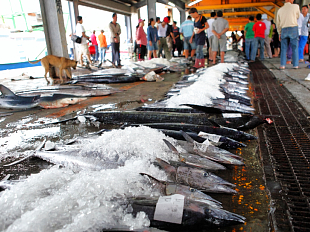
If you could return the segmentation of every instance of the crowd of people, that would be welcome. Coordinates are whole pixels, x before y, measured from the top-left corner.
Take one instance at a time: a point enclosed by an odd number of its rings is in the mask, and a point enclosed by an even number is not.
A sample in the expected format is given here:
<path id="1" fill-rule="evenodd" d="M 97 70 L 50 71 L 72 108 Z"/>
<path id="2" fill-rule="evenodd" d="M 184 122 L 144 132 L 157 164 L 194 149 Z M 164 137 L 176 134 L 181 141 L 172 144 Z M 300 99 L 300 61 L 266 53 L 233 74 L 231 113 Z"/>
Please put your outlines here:
<path id="1" fill-rule="evenodd" d="M 205 60 L 203 52 L 203 47 L 207 44 L 209 48 L 208 52 L 209 56 L 209 62 L 216 63 L 217 55 L 219 51 L 220 58 L 220 62 L 224 62 L 224 57 L 227 46 L 227 38 L 226 33 L 229 29 L 229 24 L 227 20 L 223 18 L 223 11 L 212 12 L 211 17 L 207 20 L 204 16 L 199 14 L 196 8 L 190 8 L 188 18 L 178 27 L 176 21 L 171 22 L 171 18 L 168 16 L 161 21 L 159 17 L 149 19 L 147 30 L 144 30 L 145 20 L 140 18 L 136 27 L 135 36 L 134 51 L 138 60 L 140 61 L 153 58 L 164 57 L 170 60 L 177 52 L 177 56 L 184 56 L 188 59 L 195 62 L 194 67 L 198 68 L 205 66 Z M 304 62 L 304 49 L 308 39 L 309 30 L 308 25 L 309 18 L 308 9 L 308 5 L 302 6 L 301 13 L 298 5 L 293 4 L 294 0 L 285 0 L 284 6 L 279 9 L 275 21 L 269 20 L 267 14 L 256 14 L 256 21 L 253 16 L 249 16 L 249 21 L 239 37 L 237 31 L 231 33 L 232 44 L 236 44 L 242 40 L 243 42 L 242 47 L 246 57 L 249 62 L 254 62 L 257 56 L 262 60 L 268 58 L 278 57 L 280 53 L 281 63 L 280 69 L 284 69 L 286 64 L 293 62 L 293 67 L 298 69 L 298 62 Z M 99 45 L 96 39 L 95 30 L 89 38 L 85 33 L 82 17 L 78 16 L 78 22 L 76 28 L 76 35 L 82 37 L 82 41 L 79 45 L 79 54 L 81 65 L 84 54 L 87 58 L 88 62 L 91 63 L 87 44 L 89 39 L 95 48 L 94 62 L 99 62 L 99 53 L 100 55 L 100 63 L 105 62 L 106 51 L 108 47 L 105 35 L 103 29 L 98 37 Z M 115 12 L 109 25 L 110 35 L 110 42 L 112 50 L 112 62 L 114 66 L 121 66 L 120 57 L 120 40 L 121 28 L 117 21 L 117 15 Z"/>

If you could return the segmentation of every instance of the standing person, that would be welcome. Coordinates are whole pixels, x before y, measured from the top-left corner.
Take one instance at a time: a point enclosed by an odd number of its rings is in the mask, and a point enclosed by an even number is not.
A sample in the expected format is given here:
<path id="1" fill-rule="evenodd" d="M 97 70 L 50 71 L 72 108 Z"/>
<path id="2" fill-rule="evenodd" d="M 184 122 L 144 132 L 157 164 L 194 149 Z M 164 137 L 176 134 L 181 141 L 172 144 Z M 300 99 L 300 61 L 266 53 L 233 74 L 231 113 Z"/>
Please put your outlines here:
<path id="1" fill-rule="evenodd" d="M 177 25 L 177 22 L 175 21 L 173 21 L 173 31 L 175 42 L 173 45 L 173 49 L 172 54 L 174 57 L 174 52 L 176 48 L 178 52 L 178 56 L 181 56 L 182 46 L 180 38 L 180 34 L 179 29 L 176 25 Z"/>
<path id="2" fill-rule="evenodd" d="M 155 22 L 153 18 L 150 19 L 150 24 L 147 29 L 147 33 L 148 49 L 148 58 L 151 59 L 152 52 L 154 58 L 157 58 L 157 49 L 158 51 L 157 40 L 160 44 L 158 36 L 157 29 L 155 26 Z"/>
<path id="3" fill-rule="evenodd" d="M 98 48 L 98 44 L 97 39 L 95 33 L 97 31 L 93 30 L 93 33 L 90 37 L 92 45 L 94 45 L 95 49 L 95 62 L 98 62 L 99 54 Z"/>
<path id="4" fill-rule="evenodd" d="M 255 23 L 254 22 L 254 17 L 252 16 L 249 17 L 249 22 L 245 27 L 245 51 L 247 60 L 250 60 L 250 62 L 254 62 L 255 60 L 256 53 L 255 46 L 255 41 L 253 27 Z"/>
<path id="5" fill-rule="evenodd" d="M 265 31 L 264 47 L 266 51 L 268 57 L 265 57 L 270 59 L 272 58 L 272 54 L 270 45 L 271 39 L 269 36 L 270 33 L 271 23 L 268 19 L 267 14 L 263 14 L 262 17 L 262 22 L 265 23 L 266 28 Z"/>
<path id="6" fill-rule="evenodd" d="M 166 38 L 167 34 L 168 25 L 167 24 L 169 21 L 167 17 L 165 17 L 163 21 L 158 25 L 158 38 L 159 36 L 158 45 L 159 52 L 158 57 L 160 57 L 161 51 L 163 48 L 165 55 L 165 56 L 169 61 L 171 58 L 171 53 L 168 47 Z"/>
<path id="7" fill-rule="evenodd" d="M 143 61 L 146 54 L 146 50 L 147 40 L 146 34 L 143 29 L 144 23 L 145 20 L 141 19 L 139 19 L 138 22 L 139 22 L 139 26 L 136 31 L 136 40 L 138 51 L 138 61 Z"/>
<path id="8" fill-rule="evenodd" d="M 245 39 L 244 30 L 241 30 L 241 36 L 239 36 L 239 40 L 238 38 L 237 43 L 239 43 L 242 38 L 242 50 L 244 53 L 245 49 Z"/>
<path id="9" fill-rule="evenodd" d="M 101 32 L 98 36 L 99 43 L 100 47 L 100 56 L 101 64 L 106 61 L 105 58 L 107 49 L 107 45 L 106 36 L 102 33 L 104 33 L 104 30 L 101 30 Z"/>
<path id="10" fill-rule="evenodd" d="M 264 60 L 264 49 L 265 33 L 266 27 L 265 23 L 261 21 L 262 19 L 262 15 L 261 14 L 257 14 L 256 17 L 257 21 L 254 25 L 253 28 L 255 40 L 255 50 L 256 52 L 258 48 L 258 44 L 260 44 L 260 59 L 263 60 Z"/>
<path id="11" fill-rule="evenodd" d="M 304 62 L 304 49 L 307 42 L 309 31 L 308 24 L 309 18 L 308 11 L 308 7 L 309 6 L 306 5 L 302 6 L 302 10 L 300 16 L 298 20 L 299 38 L 298 50 L 299 58 L 299 62 Z"/>
<path id="12" fill-rule="evenodd" d="M 74 59 L 74 45 L 72 40 L 71 39 L 72 34 L 70 34 L 67 40 L 68 41 L 67 44 L 68 42 L 68 47 L 70 52 L 69 55 L 70 59 Z"/>
<path id="13" fill-rule="evenodd" d="M 88 44 L 89 37 L 85 34 L 85 30 L 82 24 L 83 22 L 82 16 L 77 16 L 77 22 L 78 20 L 76 27 L 76 35 L 82 38 L 81 43 L 82 44 L 78 44 L 79 49 L 80 61 L 80 65 L 83 66 L 83 55 L 86 55 L 87 59 L 90 65 L 91 63 L 90 55 L 89 51 Z M 85 65 L 88 66 L 89 68 L 89 65 Z"/>
<path id="14" fill-rule="evenodd" d="M 170 16 L 165 17 L 168 19 L 166 35 L 167 44 L 170 54 L 171 57 L 171 53 L 173 49 L 173 44 L 177 43 L 176 42 L 174 36 L 173 30 L 173 26 L 171 25 L 170 24 L 171 20 Z"/>
<path id="15" fill-rule="evenodd" d="M 157 29 L 158 25 L 162 22 L 160 22 L 160 17 L 156 17 L 155 25 L 154 25 Z"/>
<path id="16" fill-rule="evenodd" d="M 191 43 L 193 39 L 194 35 L 195 36 L 196 48 L 196 57 L 195 64 L 193 67 L 197 68 L 204 67 L 205 65 L 205 61 L 203 52 L 203 48 L 205 44 L 206 38 L 205 30 L 209 28 L 209 26 L 205 17 L 198 14 L 198 12 L 196 8 L 191 8 L 189 12 L 189 13 L 194 20 L 194 32 L 189 42 Z"/>
<path id="17" fill-rule="evenodd" d="M 110 35 L 111 35 L 110 39 L 112 50 L 112 63 L 115 67 L 116 61 L 119 68 L 121 66 L 120 59 L 120 40 L 121 28 L 119 24 L 117 22 L 117 14 L 115 13 L 114 12 L 112 16 L 112 20 L 109 24 Z"/>
<path id="18" fill-rule="evenodd" d="M 220 49 L 221 63 L 224 63 L 224 57 L 226 49 L 227 38 L 226 37 L 226 33 L 229 29 L 229 24 L 227 20 L 223 18 L 223 14 L 222 11 L 218 11 L 217 14 L 217 19 L 213 22 L 212 27 L 212 32 L 214 33 L 215 37 L 215 38 L 212 49 L 213 57 L 213 64 L 217 63 L 216 62 L 216 57 L 218 49 Z"/>
<path id="19" fill-rule="evenodd" d="M 209 26 L 209 28 L 207 30 L 207 34 L 209 42 L 209 61 L 213 61 L 212 58 L 212 45 L 214 42 L 215 36 L 212 31 L 212 25 L 215 20 L 216 16 L 216 12 L 211 12 L 211 18 L 207 20 L 207 22 Z"/>
<path id="20" fill-rule="evenodd" d="M 183 37 L 184 47 L 185 58 L 188 59 L 189 55 L 189 50 L 191 47 L 191 58 L 193 61 L 195 53 L 196 49 L 196 45 L 195 41 L 192 41 L 192 43 L 189 42 L 190 39 L 193 34 L 194 30 L 194 21 L 193 23 L 192 18 L 190 15 L 186 18 L 188 19 L 182 23 L 180 27 L 180 33 L 181 33 Z"/>
<path id="21" fill-rule="evenodd" d="M 299 5 L 293 4 L 294 0 L 285 0 L 285 4 L 278 11 L 276 19 L 276 23 L 278 27 L 279 38 L 281 42 L 281 53 L 280 58 L 281 62 L 280 69 L 285 69 L 286 59 L 286 54 L 289 41 L 291 44 L 293 55 L 292 54 L 293 60 L 293 68 L 298 69 L 298 25 L 297 21 L 300 15 Z"/>
<path id="22" fill-rule="evenodd" d="M 272 22 L 273 32 L 272 38 L 274 50 L 274 54 L 273 57 L 278 57 L 280 52 L 279 50 L 281 45 L 280 46 L 279 36 L 276 25 L 274 22 Z"/>

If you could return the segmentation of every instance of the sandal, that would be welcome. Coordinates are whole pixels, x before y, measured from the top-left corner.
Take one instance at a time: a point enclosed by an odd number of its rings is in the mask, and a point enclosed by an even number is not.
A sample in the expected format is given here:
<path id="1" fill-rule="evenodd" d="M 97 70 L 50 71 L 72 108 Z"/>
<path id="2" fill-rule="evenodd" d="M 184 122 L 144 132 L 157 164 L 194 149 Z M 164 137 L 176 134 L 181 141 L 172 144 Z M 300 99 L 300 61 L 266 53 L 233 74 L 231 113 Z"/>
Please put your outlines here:
<path id="1" fill-rule="evenodd" d="M 279 68 L 280 70 L 284 70 L 285 68 L 285 66 L 280 66 Z"/>

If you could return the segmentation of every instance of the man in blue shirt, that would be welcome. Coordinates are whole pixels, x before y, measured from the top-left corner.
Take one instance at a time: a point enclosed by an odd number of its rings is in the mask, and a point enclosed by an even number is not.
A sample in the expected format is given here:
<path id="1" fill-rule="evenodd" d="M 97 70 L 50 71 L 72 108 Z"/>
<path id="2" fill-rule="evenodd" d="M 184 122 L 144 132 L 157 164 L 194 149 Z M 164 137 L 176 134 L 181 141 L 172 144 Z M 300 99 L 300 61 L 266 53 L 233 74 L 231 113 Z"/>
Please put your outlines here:
<path id="1" fill-rule="evenodd" d="M 190 39 L 193 34 L 194 28 L 194 21 L 193 23 L 192 18 L 190 15 L 186 18 L 188 19 L 182 23 L 180 27 L 180 34 L 182 34 L 183 35 L 184 47 L 185 58 L 188 58 L 189 54 L 189 48 L 191 48 L 191 58 L 193 59 L 195 54 L 196 48 L 196 44 L 194 40 L 193 40 L 191 44 L 189 41 Z"/>

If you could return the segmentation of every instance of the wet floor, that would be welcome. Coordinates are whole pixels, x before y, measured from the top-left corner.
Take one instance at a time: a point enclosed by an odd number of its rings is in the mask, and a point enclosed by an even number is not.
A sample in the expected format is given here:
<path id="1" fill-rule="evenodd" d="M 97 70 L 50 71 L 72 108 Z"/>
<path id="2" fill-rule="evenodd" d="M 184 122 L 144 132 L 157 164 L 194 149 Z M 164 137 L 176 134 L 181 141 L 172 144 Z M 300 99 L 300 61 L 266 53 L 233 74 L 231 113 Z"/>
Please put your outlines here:
<path id="1" fill-rule="evenodd" d="M 117 126 L 106 125 L 95 122 L 90 122 L 82 123 L 77 120 L 70 120 L 64 123 L 54 124 L 47 124 L 55 121 L 73 118 L 78 114 L 82 112 L 93 112 L 99 110 L 127 110 L 142 106 L 147 103 L 152 103 L 163 98 L 165 94 L 172 86 L 176 82 L 181 79 L 182 73 L 169 73 L 162 76 L 166 79 L 162 82 L 140 82 L 132 83 L 107 85 L 124 91 L 108 96 L 90 98 L 83 102 L 61 109 L 33 109 L 26 111 L 16 112 L 12 115 L 4 117 L 0 117 L 0 132 L 1 136 L 0 147 L 1 165 L 16 160 L 17 157 L 21 157 L 31 150 L 35 149 L 45 137 L 49 140 L 56 142 L 80 136 L 86 136 L 90 133 L 103 129 L 110 129 L 117 128 Z M 240 167 L 233 167 L 225 171 L 215 173 L 218 175 L 237 186 L 238 195 L 210 194 L 214 198 L 222 202 L 224 209 L 241 215 L 246 217 L 246 222 L 245 224 L 213 229 L 207 231 L 230 231 L 234 232 L 239 231 L 269 231 L 269 222 L 268 218 L 269 204 L 269 200 L 265 185 L 264 175 L 258 151 L 258 145 L 256 141 L 246 141 L 247 147 L 233 151 L 230 151 L 244 157 L 246 166 Z M 12 179 L 27 178 L 30 174 L 37 173 L 44 169 L 51 167 L 49 163 L 36 158 L 31 158 L 13 167 L 0 167 L 0 176 L 1 180 L 7 174 L 12 174 Z M 45 79 L 40 79 L 11 81 L 7 79 L 5 82 L 10 88 L 17 89 L 23 86 L 46 86 Z M 9 110 L 1 110 L 2 115 L 11 111 Z M 256 135 L 256 130 L 252 130 L 251 133 Z"/>

